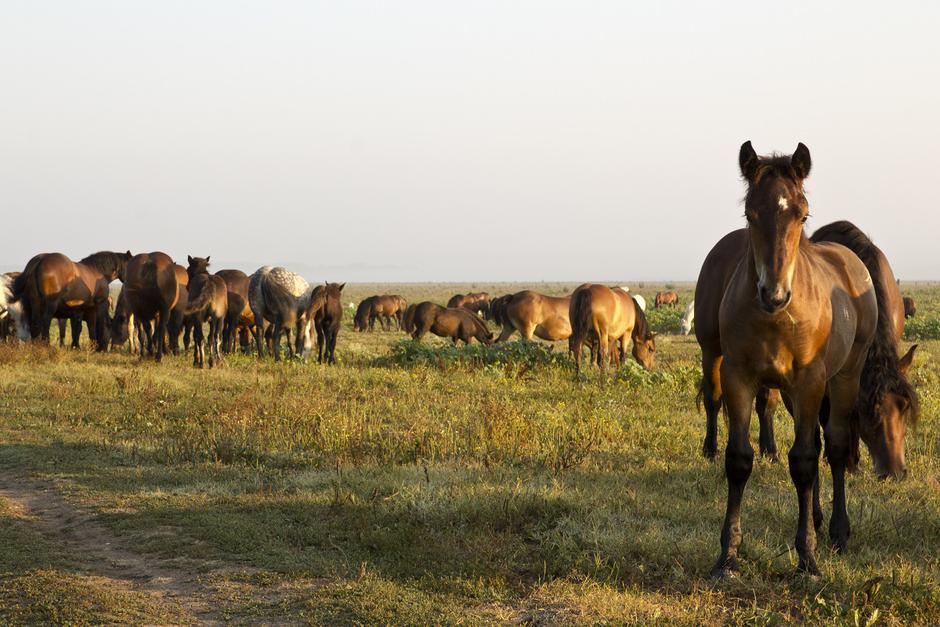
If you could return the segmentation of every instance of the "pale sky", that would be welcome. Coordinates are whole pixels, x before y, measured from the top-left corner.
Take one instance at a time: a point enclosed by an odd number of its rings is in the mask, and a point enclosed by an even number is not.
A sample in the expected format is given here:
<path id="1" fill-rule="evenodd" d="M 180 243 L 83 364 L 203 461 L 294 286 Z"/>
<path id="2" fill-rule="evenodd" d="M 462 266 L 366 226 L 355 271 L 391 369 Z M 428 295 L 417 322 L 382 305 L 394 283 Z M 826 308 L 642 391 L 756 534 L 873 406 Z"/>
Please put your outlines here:
<path id="1" fill-rule="evenodd" d="M 212 256 L 216 268 L 287 264 L 314 280 L 399 281 L 694 279 L 706 252 L 723 233 L 743 225 L 737 154 L 741 142 L 751 139 L 758 152 L 791 152 L 801 140 L 811 149 L 814 165 L 808 184 L 812 229 L 832 220 L 850 218 L 875 238 L 902 279 L 940 279 L 940 211 L 935 184 L 940 167 L 940 2 L 520 2 L 393 2 L 77 1 L 3 0 L 0 14 L 0 267 L 19 268 L 36 252 L 61 251 L 76 259 L 99 249 L 163 250 L 184 263 L 187 254 Z"/>

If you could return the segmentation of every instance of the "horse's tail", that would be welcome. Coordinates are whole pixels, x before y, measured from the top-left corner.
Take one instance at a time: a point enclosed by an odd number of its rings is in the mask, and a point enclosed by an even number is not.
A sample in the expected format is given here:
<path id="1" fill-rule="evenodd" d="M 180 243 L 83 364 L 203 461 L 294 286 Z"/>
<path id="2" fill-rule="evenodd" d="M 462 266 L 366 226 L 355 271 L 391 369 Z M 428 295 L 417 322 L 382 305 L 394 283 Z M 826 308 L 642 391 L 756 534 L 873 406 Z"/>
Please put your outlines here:
<path id="1" fill-rule="evenodd" d="M 47 255 L 47 253 L 42 253 L 31 258 L 26 267 L 21 274 L 14 279 L 11 288 L 12 295 L 11 302 L 13 302 L 21 300 L 25 292 L 30 281 L 34 279 L 37 269 L 39 265 Z"/>
<path id="2" fill-rule="evenodd" d="M 580 351 L 582 345 L 592 330 L 592 294 L 590 288 L 586 288 L 577 291 L 572 298 L 571 307 L 571 318 L 570 322 L 572 331 L 570 343 L 569 344 L 572 352 Z"/>
<path id="3" fill-rule="evenodd" d="M 878 407 L 888 393 L 894 393 L 909 403 L 908 421 L 915 423 L 919 415 L 919 405 L 916 391 L 901 371 L 894 325 L 894 317 L 889 308 L 888 279 L 883 275 L 881 263 L 883 254 L 859 228 L 847 221 L 839 221 L 824 226 L 817 230 L 811 238 L 813 242 L 835 242 L 852 250 L 866 266 L 871 277 L 877 299 L 878 319 L 875 336 L 868 352 L 861 376 L 858 401 L 850 423 L 852 443 L 849 464 L 852 469 L 857 465 L 859 458 L 859 437 L 860 421 L 876 422 Z"/>

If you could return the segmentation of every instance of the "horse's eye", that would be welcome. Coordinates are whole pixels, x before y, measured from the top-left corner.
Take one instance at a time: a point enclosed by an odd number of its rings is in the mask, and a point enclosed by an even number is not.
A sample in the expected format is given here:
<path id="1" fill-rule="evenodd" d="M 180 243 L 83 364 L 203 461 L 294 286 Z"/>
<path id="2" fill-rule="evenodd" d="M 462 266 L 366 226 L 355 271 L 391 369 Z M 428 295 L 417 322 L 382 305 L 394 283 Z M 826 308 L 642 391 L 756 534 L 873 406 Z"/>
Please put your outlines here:
<path id="1" fill-rule="evenodd" d="M 807 222 L 808 218 L 808 216 L 804 216 L 800 219 L 800 223 L 803 224 L 804 224 Z"/>

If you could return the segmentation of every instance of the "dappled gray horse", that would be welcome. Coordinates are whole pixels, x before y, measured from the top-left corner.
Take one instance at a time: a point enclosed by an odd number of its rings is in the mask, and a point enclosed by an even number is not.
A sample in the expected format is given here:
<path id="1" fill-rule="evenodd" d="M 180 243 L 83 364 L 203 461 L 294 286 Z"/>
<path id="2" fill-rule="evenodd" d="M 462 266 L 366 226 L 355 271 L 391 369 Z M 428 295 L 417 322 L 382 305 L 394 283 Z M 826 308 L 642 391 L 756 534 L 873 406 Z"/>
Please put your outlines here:
<path id="1" fill-rule="evenodd" d="M 312 348 L 310 329 L 311 325 L 305 314 L 313 289 L 303 277 L 282 267 L 263 266 L 249 277 L 249 305 L 253 313 L 256 329 L 256 340 L 259 357 L 263 355 L 265 321 L 273 324 L 272 343 L 275 360 L 280 360 L 280 340 L 282 332 L 287 334 L 289 355 L 293 357 L 294 349 L 290 339 L 290 328 L 295 328 L 296 335 L 303 338 L 303 355 L 307 356 Z"/>

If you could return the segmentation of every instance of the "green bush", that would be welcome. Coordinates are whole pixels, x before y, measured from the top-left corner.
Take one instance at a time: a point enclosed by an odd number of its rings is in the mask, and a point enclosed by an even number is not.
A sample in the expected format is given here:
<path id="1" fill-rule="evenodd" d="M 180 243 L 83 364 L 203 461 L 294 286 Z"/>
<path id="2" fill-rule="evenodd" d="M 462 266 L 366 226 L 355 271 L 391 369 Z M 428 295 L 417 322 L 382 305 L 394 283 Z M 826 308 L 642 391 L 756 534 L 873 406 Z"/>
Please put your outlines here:
<path id="1" fill-rule="evenodd" d="M 545 365 L 569 363 L 564 354 L 554 351 L 554 346 L 542 343 L 514 341 L 485 346 L 481 344 L 473 344 L 459 348 L 451 344 L 436 346 L 413 340 L 401 340 L 392 345 L 390 355 L 376 360 L 376 365 L 392 365 L 406 367 L 425 365 L 435 365 L 443 367 L 455 364 L 461 364 L 473 366 L 502 366 L 511 365 L 531 367 Z"/>
<path id="2" fill-rule="evenodd" d="M 904 339 L 912 341 L 919 340 L 933 340 L 940 339 L 940 316 L 934 315 L 932 316 L 921 316 L 910 318 L 906 321 L 905 326 Z"/>

